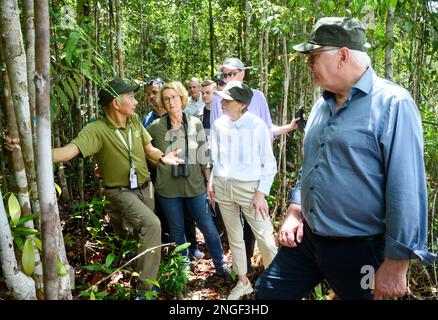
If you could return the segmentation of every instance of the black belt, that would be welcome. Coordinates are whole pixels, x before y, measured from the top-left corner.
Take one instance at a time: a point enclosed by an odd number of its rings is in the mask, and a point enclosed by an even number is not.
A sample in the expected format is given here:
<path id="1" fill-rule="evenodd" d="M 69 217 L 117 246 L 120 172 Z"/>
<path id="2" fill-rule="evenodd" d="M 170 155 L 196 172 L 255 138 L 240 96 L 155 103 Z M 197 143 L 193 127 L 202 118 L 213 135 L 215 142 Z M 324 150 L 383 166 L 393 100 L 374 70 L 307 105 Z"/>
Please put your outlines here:
<path id="1" fill-rule="evenodd" d="M 111 187 L 106 186 L 103 188 L 108 189 L 115 189 L 126 188 L 132 190 L 142 189 L 146 188 L 149 184 L 150 180 L 147 180 L 146 182 L 136 188 L 131 189 L 129 186 L 109 186 Z"/>
<path id="2" fill-rule="evenodd" d="M 362 236 L 354 236 L 346 237 L 328 236 L 322 236 L 318 235 L 319 237 L 328 239 L 333 240 L 375 240 L 385 235 L 383 234 L 376 234 L 378 235 Z"/>

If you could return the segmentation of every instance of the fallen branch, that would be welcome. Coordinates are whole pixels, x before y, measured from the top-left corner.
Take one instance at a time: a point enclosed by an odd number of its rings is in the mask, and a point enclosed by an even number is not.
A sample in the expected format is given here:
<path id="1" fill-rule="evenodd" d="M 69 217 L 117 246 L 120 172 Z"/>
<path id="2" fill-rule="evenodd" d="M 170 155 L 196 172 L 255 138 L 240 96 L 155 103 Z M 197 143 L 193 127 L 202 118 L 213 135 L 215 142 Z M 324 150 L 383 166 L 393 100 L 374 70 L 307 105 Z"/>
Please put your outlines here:
<path id="1" fill-rule="evenodd" d="M 113 276 L 116 273 L 134 261 L 145 254 L 156 249 L 167 246 L 176 244 L 173 242 L 171 243 L 161 244 L 161 245 L 150 248 L 147 249 L 131 259 L 127 262 L 118 268 L 109 275 L 100 280 L 92 286 L 86 290 L 84 291 L 87 291 L 93 288 L 94 287 L 96 287 L 101 283 L 107 280 Z"/>

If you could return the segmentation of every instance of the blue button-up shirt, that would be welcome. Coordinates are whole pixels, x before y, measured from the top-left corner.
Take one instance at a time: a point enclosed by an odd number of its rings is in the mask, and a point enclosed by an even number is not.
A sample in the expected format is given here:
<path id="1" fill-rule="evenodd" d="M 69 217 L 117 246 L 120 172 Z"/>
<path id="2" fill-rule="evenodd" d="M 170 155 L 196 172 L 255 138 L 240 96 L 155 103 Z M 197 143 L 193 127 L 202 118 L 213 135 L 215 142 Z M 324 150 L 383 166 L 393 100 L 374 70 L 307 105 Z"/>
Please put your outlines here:
<path id="1" fill-rule="evenodd" d="M 142 123 L 145 128 L 147 128 L 151 123 L 157 119 L 161 118 L 158 113 L 157 114 L 155 110 L 152 110 L 142 118 Z M 164 116 L 166 113 L 163 114 L 163 115 Z"/>
<path id="2" fill-rule="evenodd" d="M 408 91 L 393 83 L 377 76 L 370 66 L 350 92 L 348 98 L 338 111 L 334 113 L 335 101 L 334 94 L 326 91 L 314 106 L 308 120 L 304 141 L 304 159 L 297 185 L 290 193 L 290 201 L 301 204 L 304 217 L 314 233 L 324 236 L 335 236 L 342 237 L 375 235 L 385 233 L 386 237 L 385 256 L 394 259 L 407 259 L 419 257 L 422 262 L 430 263 L 437 257 L 427 251 L 427 193 L 423 152 L 423 141 L 421 121 L 418 109 Z"/>

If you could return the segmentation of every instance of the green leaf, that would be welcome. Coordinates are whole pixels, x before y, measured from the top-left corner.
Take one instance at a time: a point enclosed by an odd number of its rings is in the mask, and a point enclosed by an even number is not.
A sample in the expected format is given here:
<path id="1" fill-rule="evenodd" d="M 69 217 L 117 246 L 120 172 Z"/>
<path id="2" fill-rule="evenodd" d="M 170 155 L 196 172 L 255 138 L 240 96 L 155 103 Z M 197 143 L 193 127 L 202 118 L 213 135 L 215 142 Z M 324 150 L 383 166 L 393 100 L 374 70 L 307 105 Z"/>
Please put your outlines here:
<path id="1" fill-rule="evenodd" d="M 68 104 L 68 99 L 62 89 L 57 85 L 55 85 L 54 88 L 54 90 L 56 93 L 65 111 L 68 111 L 69 103 Z"/>
<path id="2" fill-rule="evenodd" d="M 19 236 L 23 235 L 25 236 L 32 235 L 36 235 L 38 232 L 38 230 L 26 227 L 17 227 L 15 228 L 14 229 L 14 236 Z"/>
<path id="3" fill-rule="evenodd" d="M 91 271 L 102 271 L 104 269 L 102 265 L 98 264 L 93 264 L 89 265 L 83 266 L 83 269 Z"/>
<path id="4" fill-rule="evenodd" d="M 60 256 L 57 256 L 56 265 L 56 270 L 58 275 L 62 277 L 67 275 L 67 270 L 63 263 L 61 261 L 59 257 Z"/>
<path id="5" fill-rule="evenodd" d="M 41 240 L 37 238 L 33 238 L 33 242 L 36 247 L 41 251 L 42 251 L 42 244 Z"/>
<path id="6" fill-rule="evenodd" d="M 64 90 L 67 94 L 69 98 L 69 99 L 73 101 L 75 97 L 74 96 L 73 92 L 67 80 L 61 80 L 61 83 L 64 89 Z"/>
<path id="7" fill-rule="evenodd" d="M 16 225 L 17 227 L 22 225 L 28 221 L 32 220 L 40 215 L 38 214 L 40 213 L 36 213 L 34 214 L 33 214 L 20 218 Z"/>
<path id="8" fill-rule="evenodd" d="M 95 297 L 95 295 L 93 291 L 91 291 L 90 296 L 90 300 L 96 300 Z"/>
<path id="9" fill-rule="evenodd" d="M 397 5 L 398 0 L 391 0 L 391 5 L 393 9 L 395 9 Z"/>
<path id="10" fill-rule="evenodd" d="M 154 279 L 147 279 L 145 280 L 147 284 L 152 284 L 159 288 L 160 288 L 160 285 L 158 281 Z"/>
<path id="11" fill-rule="evenodd" d="M 35 260 L 34 249 L 32 242 L 30 239 L 26 239 L 26 240 L 23 247 L 22 258 L 22 263 L 23 269 L 26 275 L 31 276 L 33 272 L 35 264 Z"/>
<path id="12" fill-rule="evenodd" d="M 76 83 L 74 79 L 71 77 L 70 76 L 67 80 L 69 81 L 70 86 L 73 91 L 74 95 L 74 98 L 78 99 L 79 95 L 78 89 L 77 89 L 80 84 L 81 83 Z"/>
<path id="13" fill-rule="evenodd" d="M 70 34 L 66 44 L 65 51 L 66 56 L 65 56 L 67 64 L 70 66 L 72 66 L 72 60 L 74 52 L 78 42 L 79 41 L 81 36 L 80 33 L 75 30 L 70 33 Z"/>
<path id="14" fill-rule="evenodd" d="M 180 245 L 175 248 L 173 252 L 176 253 L 180 252 L 186 249 L 190 246 L 191 243 L 190 242 L 186 242 L 186 243 Z"/>
<path id="15" fill-rule="evenodd" d="M 18 201 L 16 197 L 12 192 L 8 200 L 9 215 L 10 215 L 13 225 L 15 226 L 19 220 L 21 215 L 21 208 Z"/>
<path id="16" fill-rule="evenodd" d="M 56 182 L 55 185 L 55 189 L 56 189 L 58 193 L 58 197 L 61 195 L 62 191 L 60 187 Z"/>
<path id="17" fill-rule="evenodd" d="M 108 254 L 106 258 L 105 265 L 106 268 L 109 268 L 111 264 L 114 260 L 116 257 L 115 253 L 111 252 L 113 253 Z"/>

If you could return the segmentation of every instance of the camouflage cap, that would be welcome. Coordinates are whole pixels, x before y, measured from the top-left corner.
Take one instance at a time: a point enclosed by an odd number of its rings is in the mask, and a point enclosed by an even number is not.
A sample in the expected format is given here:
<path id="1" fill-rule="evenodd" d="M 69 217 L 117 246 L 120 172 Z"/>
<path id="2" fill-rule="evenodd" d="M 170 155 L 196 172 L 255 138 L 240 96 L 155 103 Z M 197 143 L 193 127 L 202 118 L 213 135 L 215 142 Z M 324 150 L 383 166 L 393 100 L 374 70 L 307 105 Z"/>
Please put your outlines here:
<path id="1" fill-rule="evenodd" d="M 365 27 L 362 22 L 354 18 L 346 17 L 326 17 L 318 20 L 313 28 L 308 41 L 294 46 L 294 49 L 302 53 L 308 53 L 308 52 L 324 46 L 345 47 L 354 50 L 366 52 L 370 46 L 366 41 L 365 32 Z"/>

